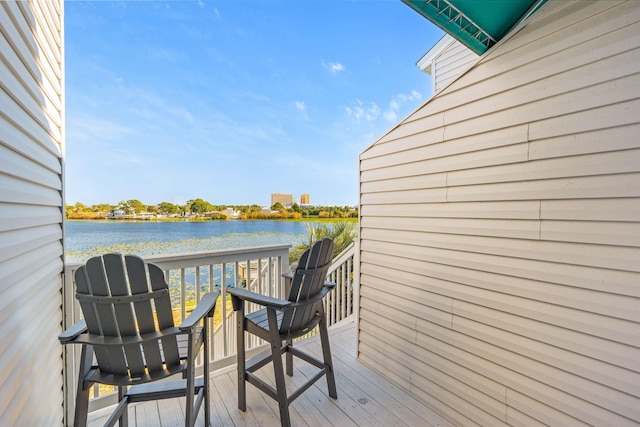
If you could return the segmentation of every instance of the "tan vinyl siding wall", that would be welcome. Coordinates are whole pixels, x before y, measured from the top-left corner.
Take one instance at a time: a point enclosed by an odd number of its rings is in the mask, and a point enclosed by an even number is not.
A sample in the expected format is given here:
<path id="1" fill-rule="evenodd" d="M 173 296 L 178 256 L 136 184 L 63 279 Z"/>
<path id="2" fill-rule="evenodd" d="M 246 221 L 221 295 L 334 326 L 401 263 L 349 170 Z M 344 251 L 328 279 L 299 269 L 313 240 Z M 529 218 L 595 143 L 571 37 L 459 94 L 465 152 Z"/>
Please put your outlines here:
<path id="1" fill-rule="evenodd" d="M 0 367 L 0 426 L 55 426 L 63 423 L 62 358 L 57 336 L 61 332 L 62 310 L 62 170 L 63 146 L 62 127 L 63 115 L 62 0 L 40 0 L 29 2 L 0 1 Z"/>
<path id="2" fill-rule="evenodd" d="M 623 426 L 640 424 L 640 2 L 557 2 L 552 0 L 515 35 L 494 48 L 471 69 L 361 154 L 361 280 L 359 358 L 454 422 L 464 426 L 538 425 L 571 426 L 590 425 Z"/>
<path id="3" fill-rule="evenodd" d="M 474 61 L 478 59 L 479 56 L 455 39 L 452 44 L 441 54 L 436 57 L 433 62 L 434 78 L 434 93 L 442 89 L 450 83 Z"/>

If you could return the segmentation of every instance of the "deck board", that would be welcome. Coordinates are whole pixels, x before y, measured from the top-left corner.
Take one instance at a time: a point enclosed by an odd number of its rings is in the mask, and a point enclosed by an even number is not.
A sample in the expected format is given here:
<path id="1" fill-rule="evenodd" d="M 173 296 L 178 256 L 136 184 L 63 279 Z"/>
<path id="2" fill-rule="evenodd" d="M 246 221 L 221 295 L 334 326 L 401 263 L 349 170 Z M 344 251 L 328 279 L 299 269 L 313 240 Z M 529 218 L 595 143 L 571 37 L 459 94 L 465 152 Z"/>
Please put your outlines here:
<path id="1" fill-rule="evenodd" d="M 451 427 L 452 425 L 398 387 L 383 378 L 356 359 L 356 326 L 351 322 L 329 329 L 330 339 L 339 399 L 334 400 L 328 396 L 326 381 L 321 379 L 290 405 L 292 425 L 316 427 L 333 426 L 416 426 Z M 226 368 L 213 373 L 211 380 L 212 425 L 245 427 L 254 426 L 280 426 L 277 403 L 249 384 L 247 386 L 247 412 L 237 410 L 237 382 L 235 368 Z M 134 404 L 130 408 L 130 426 L 138 427 L 147 426 L 179 426 L 184 424 L 184 398 Z M 294 387 L 303 383 L 313 372 L 315 368 L 303 361 L 295 358 L 293 378 L 287 378 L 288 386 Z M 312 337 L 298 344 L 317 357 L 321 356 L 319 337 Z M 90 414 L 89 426 L 103 425 L 112 408 L 107 408 Z M 264 380 L 273 383 L 273 376 L 269 365 L 257 372 Z M 202 409 L 195 425 L 204 426 Z"/>

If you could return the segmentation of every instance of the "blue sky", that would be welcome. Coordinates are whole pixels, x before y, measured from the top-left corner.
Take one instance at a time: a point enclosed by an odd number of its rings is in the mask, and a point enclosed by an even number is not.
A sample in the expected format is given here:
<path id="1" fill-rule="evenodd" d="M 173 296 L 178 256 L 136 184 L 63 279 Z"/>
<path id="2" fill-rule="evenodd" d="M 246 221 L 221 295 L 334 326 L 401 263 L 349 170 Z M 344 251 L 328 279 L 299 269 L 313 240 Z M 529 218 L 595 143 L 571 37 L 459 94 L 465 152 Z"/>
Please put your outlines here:
<path id="1" fill-rule="evenodd" d="M 87 205 L 137 199 L 149 205 L 164 201 L 181 204 L 198 197 L 215 204 L 250 204 L 269 205 L 271 193 L 310 194 L 311 204 L 344 206 L 358 204 L 358 154 L 431 96 L 429 76 L 418 69 L 416 62 L 444 33 L 399 0 L 324 0 L 200 1 L 179 0 L 173 1 L 65 1 L 66 153 L 66 204 L 81 202 Z"/>

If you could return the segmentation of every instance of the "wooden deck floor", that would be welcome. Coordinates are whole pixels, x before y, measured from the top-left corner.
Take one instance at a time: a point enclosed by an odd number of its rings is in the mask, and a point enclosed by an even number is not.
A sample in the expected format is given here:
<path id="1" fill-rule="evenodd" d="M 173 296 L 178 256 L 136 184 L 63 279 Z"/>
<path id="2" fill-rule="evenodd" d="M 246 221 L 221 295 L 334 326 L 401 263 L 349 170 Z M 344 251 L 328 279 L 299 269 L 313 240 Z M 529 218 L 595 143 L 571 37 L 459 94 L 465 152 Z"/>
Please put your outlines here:
<path id="1" fill-rule="evenodd" d="M 292 424 L 298 426 L 452 426 L 448 422 L 356 360 L 356 329 L 353 322 L 330 329 L 330 338 L 338 391 L 338 400 L 328 398 L 325 379 L 321 379 L 290 405 Z M 212 426 L 280 426 L 277 403 L 251 385 L 247 385 L 247 412 L 237 410 L 235 367 L 215 372 L 211 378 L 212 390 Z M 161 401 L 131 405 L 129 412 L 129 425 L 139 427 L 144 426 L 163 427 L 184 425 L 184 399 L 170 399 Z M 288 379 L 292 387 L 303 381 L 315 368 L 297 359 L 293 378 Z M 109 408 L 90 414 L 89 426 L 101 426 L 110 412 Z M 314 337 L 298 345 L 320 358 L 320 346 L 318 338 Z M 262 376 L 269 380 L 271 364 L 262 369 Z M 204 416 L 202 408 L 196 425 L 204 426 Z"/>

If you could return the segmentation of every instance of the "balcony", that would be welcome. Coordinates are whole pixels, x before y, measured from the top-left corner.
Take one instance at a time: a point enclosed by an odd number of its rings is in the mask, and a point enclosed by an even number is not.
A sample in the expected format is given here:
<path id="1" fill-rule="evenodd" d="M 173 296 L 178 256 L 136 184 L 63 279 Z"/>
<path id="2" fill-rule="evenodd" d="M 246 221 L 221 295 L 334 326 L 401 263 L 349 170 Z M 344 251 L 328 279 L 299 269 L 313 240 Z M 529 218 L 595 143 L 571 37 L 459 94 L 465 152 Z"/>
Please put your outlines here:
<path id="1" fill-rule="evenodd" d="M 365 382 L 366 396 L 351 388 L 371 372 L 352 374 L 345 364 L 377 366 L 388 377 L 459 425 L 640 425 L 639 206 L 640 60 L 640 2 L 587 2 L 577 1 L 538 1 L 517 26 L 473 66 L 462 66 L 451 56 L 443 57 L 440 77 L 461 72 L 420 107 L 359 153 L 361 259 L 353 263 L 359 283 L 347 284 L 348 293 L 336 293 L 345 306 L 328 301 L 334 312 L 357 321 L 349 337 L 342 337 L 342 325 L 332 327 L 334 353 L 342 354 L 341 340 L 350 344 L 351 356 L 340 356 L 339 399 L 330 405 L 352 405 L 340 412 L 358 414 L 362 396 L 378 424 L 387 423 L 382 408 L 412 399 L 377 400 L 369 383 Z M 64 1 L 0 2 L 0 24 L 4 45 L 0 51 L 1 143 L 0 181 L 3 197 L 0 207 L 0 335 L 2 339 L 0 386 L 0 425 L 59 425 L 63 419 L 60 389 L 64 386 L 64 409 L 73 411 L 74 353 L 65 353 L 65 384 L 57 334 L 78 316 L 72 296 L 72 265 L 64 266 L 65 284 L 61 279 L 64 233 L 65 158 L 64 33 Z M 152 258 L 165 268 L 181 305 L 175 316 L 181 318 L 206 286 L 229 286 L 238 283 L 280 291 L 278 273 L 286 269 L 286 248 L 272 260 L 260 255 L 278 248 L 260 248 L 262 252 L 193 254 Z M 233 371 L 233 330 L 223 326 L 215 332 L 215 350 L 207 358 L 221 375 Z M 159 425 L 158 417 L 171 421 L 170 401 L 161 414 L 147 404 L 134 408 L 140 424 Z M 234 387 L 216 376 L 217 395 L 229 398 L 229 407 L 215 406 L 234 423 Z M 114 399 L 97 388 L 92 404 L 94 419 Z M 297 415 L 326 401 L 310 397 L 293 404 Z M 391 397 L 395 389 L 383 382 L 381 396 Z M 225 304 L 219 305 L 222 325 L 230 312 Z M 254 415 L 235 423 L 259 424 Z M 483 12 L 504 13 L 501 8 L 486 8 Z M 304 418 L 311 425 L 324 420 Z M 250 406 L 258 411 L 260 400 Z"/>
<path id="2" fill-rule="evenodd" d="M 357 328 L 351 316 L 329 328 L 339 398 L 335 401 L 327 396 L 326 382 L 322 380 L 315 384 L 290 405 L 292 424 L 298 426 L 380 426 L 384 425 L 405 426 L 452 426 L 447 422 L 405 392 L 383 378 L 356 359 Z M 277 403 L 252 386 L 247 386 L 247 412 L 237 410 L 235 365 L 230 365 L 214 372 L 211 379 L 212 405 L 212 425 L 227 426 L 280 426 Z M 184 425 L 184 399 L 171 399 L 160 402 L 151 402 L 132 405 L 129 412 L 129 422 L 131 426 Z M 300 382 L 314 369 L 302 362 L 294 365 L 294 376 L 286 379 L 293 385 Z M 298 344 L 315 356 L 321 355 L 320 340 L 310 336 Z M 89 426 L 102 426 L 110 412 L 108 408 L 91 413 Z M 269 378 L 269 365 L 260 372 L 262 377 Z M 202 410 L 195 425 L 204 426 Z"/>
<path id="3" fill-rule="evenodd" d="M 145 259 L 158 265 L 164 270 L 170 286 L 176 321 L 184 319 L 203 293 L 217 288 L 222 293 L 216 309 L 212 335 L 210 339 L 213 344 L 208 360 L 214 373 L 212 380 L 213 391 L 214 425 L 279 425 L 276 403 L 266 398 L 256 389 L 248 386 L 248 410 L 245 414 L 237 410 L 235 368 L 235 329 L 234 318 L 227 292 L 228 287 L 240 286 L 271 296 L 280 297 L 284 296 L 284 283 L 280 275 L 288 270 L 289 244 L 251 248 L 152 256 Z M 292 416 L 295 425 L 373 425 L 378 424 L 443 425 L 443 421 L 427 408 L 368 368 L 357 359 L 357 330 L 354 320 L 358 289 L 355 268 L 356 245 L 352 245 L 335 258 L 327 277 L 338 285 L 325 301 L 336 367 L 339 396 L 337 402 L 328 397 L 322 380 L 292 404 Z M 184 420 L 179 419 L 184 413 L 179 399 L 158 404 L 153 402 L 131 407 L 130 419 L 138 425 L 181 424 Z M 109 407 L 116 403 L 115 394 L 108 389 L 95 386 L 90 406 L 90 421 L 96 425 L 101 425 L 110 412 Z M 73 297 L 73 273 L 80 264 L 70 264 L 65 267 L 65 319 L 68 326 L 80 319 L 80 310 Z M 67 414 L 72 414 L 77 371 L 75 350 L 69 347 L 65 373 Z M 299 343 L 313 353 L 320 352 L 319 342 L 312 332 Z M 290 380 L 295 382 L 307 375 L 310 367 L 301 362 L 296 365 L 297 374 Z M 256 353 L 264 348 L 262 342 L 254 339 L 250 344 L 251 352 Z M 269 365 L 263 375 L 268 377 Z"/>

